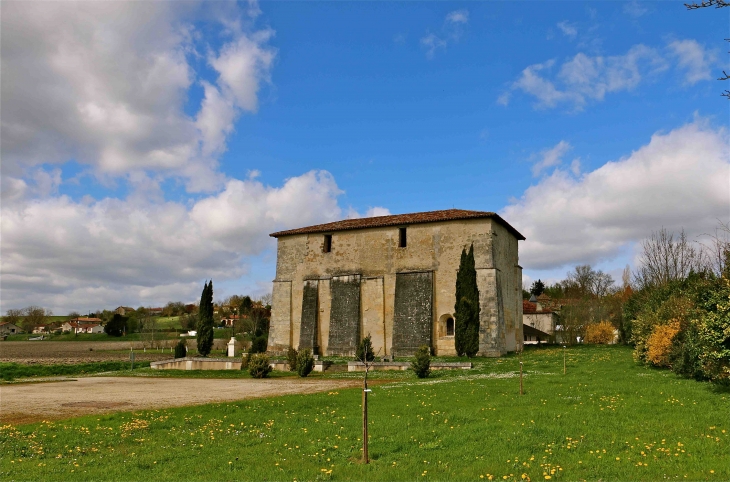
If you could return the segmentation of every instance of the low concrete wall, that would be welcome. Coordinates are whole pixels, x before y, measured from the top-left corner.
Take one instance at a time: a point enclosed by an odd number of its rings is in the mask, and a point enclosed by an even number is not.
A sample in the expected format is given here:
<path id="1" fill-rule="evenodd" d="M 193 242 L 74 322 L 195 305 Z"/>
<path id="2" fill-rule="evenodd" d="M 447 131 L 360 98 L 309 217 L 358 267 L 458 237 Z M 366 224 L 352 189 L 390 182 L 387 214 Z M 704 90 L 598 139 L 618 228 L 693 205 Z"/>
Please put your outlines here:
<path id="1" fill-rule="evenodd" d="M 371 364 L 370 370 L 376 371 L 391 370 L 405 371 L 411 369 L 411 364 L 408 362 L 376 362 Z M 437 362 L 429 364 L 432 370 L 451 369 L 470 369 L 474 366 L 469 362 Z M 365 371 L 365 364 L 361 362 L 353 361 L 348 362 L 348 372 L 360 372 Z"/>
<path id="2" fill-rule="evenodd" d="M 186 357 L 185 358 L 171 359 L 158 361 L 150 363 L 150 368 L 155 369 L 193 370 L 240 370 L 241 366 L 241 362 L 240 358 L 208 358 Z"/>

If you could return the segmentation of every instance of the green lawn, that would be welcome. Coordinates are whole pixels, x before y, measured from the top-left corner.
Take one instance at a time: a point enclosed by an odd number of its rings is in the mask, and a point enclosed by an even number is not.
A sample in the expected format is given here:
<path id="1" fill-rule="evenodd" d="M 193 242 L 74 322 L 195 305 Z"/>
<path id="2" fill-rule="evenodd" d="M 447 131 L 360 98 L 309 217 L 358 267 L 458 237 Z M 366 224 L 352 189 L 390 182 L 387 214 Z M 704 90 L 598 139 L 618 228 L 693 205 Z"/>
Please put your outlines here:
<path id="1" fill-rule="evenodd" d="M 115 372 L 126 371 L 133 373 L 130 362 L 112 361 L 107 362 L 97 362 L 91 363 L 48 365 L 33 365 L 13 363 L 6 363 L 0 362 L 0 380 L 5 381 L 10 381 L 21 378 L 43 377 L 56 376 L 68 376 L 94 374 L 104 372 Z M 135 368 L 142 368 L 147 367 L 147 371 L 153 371 L 149 368 L 150 362 L 148 361 L 135 362 Z"/>
<path id="2" fill-rule="evenodd" d="M 361 390 L 351 389 L 305 396 L 291 396 L 212 405 L 87 417 L 0 429 L 0 480 L 514 480 L 730 480 L 730 393 L 707 384 L 676 378 L 672 373 L 636 366 L 627 347 L 580 347 L 568 349 L 568 374 L 563 376 L 562 349 L 552 348 L 526 351 L 523 357 L 525 395 L 519 396 L 518 357 L 477 361 L 475 371 L 436 372 L 433 378 L 418 381 L 411 373 L 379 372 L 370 399 L 370 465 L 359 464 L 361 428 Z M 350 377 L 345 373 L 328 377 Z"/>

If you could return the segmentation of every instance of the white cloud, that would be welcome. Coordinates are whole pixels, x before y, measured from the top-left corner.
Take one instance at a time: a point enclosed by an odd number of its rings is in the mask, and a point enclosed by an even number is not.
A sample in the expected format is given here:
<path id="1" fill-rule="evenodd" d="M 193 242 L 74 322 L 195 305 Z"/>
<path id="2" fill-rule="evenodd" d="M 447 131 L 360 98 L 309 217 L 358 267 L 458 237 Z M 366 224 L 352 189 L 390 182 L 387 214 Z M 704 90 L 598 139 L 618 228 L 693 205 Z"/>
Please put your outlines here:
<path id="1" fill-rule="evenodd" d="M 277 230 L 337 220 L 342 216 L 336 199 L 341 193 L 332 176 L 326 171 L 314 171 L 286 180 L 281 187 L 267 186 L 254 179 L 228 181 L 223 191 L 216 195 L 205 197 L 190 205 L 172 202 L 151 202 L 143 198 L 93 200 L 89 197 L 78 202 L 63 196 L 3 205 L 1 214 L 3 251 L 0 292 L 3 310 L 37 303 L 62 314 L 70 310 L 115 306 L 121 304 L 158 304 L 173 299 L 194 299 L 200 288 L 200 280 L 211 277 L 216 280 L 236 279 L 247 271 L 247 257 L 260 254 L 275 244 L 268 234 Z"/>
<path id="2" fill-rule="evenodd" d="M 730 178 L 730 146 L 726 130 L 710 128 L 702 119 L 669 132 L 655 134 L 649 143 L 623 158 L 606 164 L 577 178 L 560 169 L 527 190 L 521 198 L 505 208 L 501 214 L 528 239 L 521 246 L 521 265 L 528 269 L 552 269 L 571 264 L 594 263 L 608 259 L 662 227 L 676 231 L 683 228 L 692 236 L 711 231 L 719 220 L 730 221 L 730 190 L 727 183 Z"/>
<path id="3" fill-rule="evenodd" d="M 453 11 L 446 15 L 446 22 L 460 24 L 464 24 L 468 23 L 469 17 L 469 13 L 465 8 L 460 10 Z"/>
<path id="4" fill-rule="evenodd" d="M 540 160 L 533 164 L 532 170 L 533 176 L 537 176 L 546 169 L 561 164 L 563 156 L 573 147 L 568 142 L 561 140 L 558 144 L 551 148 L 542 151 L 540 155 Z"/>
<path id="5" fill-rule="evenodd" d="M 562 21 L 557 24 L 557 27 L 561 30 L 563 34 L 571 39 L 575 39 L 577 35 L 577 29 L 574 24 L 571 24 L 566 21 Z"/>
<path id="6" fill-rule="evenodd" d="M 468 24 L 469 18 L 469 12 L 465 9 L 449 12 L 445 18 L 439 34 L 429 33 L 420 39 L 421 45 L 426 48 L 426 54 L 427 58 L 432 59 L 438 49 L 444 49 L 449 45 L 458 42 L 463 34 L 464 27 Z"/>
<path id="7" fill-rule="evenodd" d="M 361 215 L 358 211 L 351 207 L 348 209 L 347 218 L 349 219 L 364 218 L 380 216 L 386 216 L 391 215 L 390 210 L 386 208 L 378 206 L 373 207 L 369 207 L 364 215 Z"/>
<path id="8" fill-rule="evenodd" d="M 665 70 L 668 66 L 661 54 L 655 49 L 640 44 L 633 46 L 625 55 L 611 56 L 592 56 L 580 53 L 563 63 L 552 77 L 554 60 L 529 66 L 523 70 L 521 76 L 510 86 L 510 91 L 519 90 L 535 97 L 538 102 L 535 107 L 544 108 L 556 107 L 561 104 L 567 104 L 578 110 L 582 109 L 589 100 L 602 101 L 607 93 L 634 90 L 645 77 Z M 497 99 L 499 103 L 506 106 L 508 99 L 504 93 Z"/>
<path id="9" fill-rule="evenodd" d="M 3 177 L 23 178 L 37 164 L 62 163 L 72 159 L 91 166 L 97 176 L 123 176 L 132 171 L 148 170 L 189 179 L 189 190 L 212 190 L 220 188 L 224 179 L 217 171 L 216 156 L 225 150 L 225 141 L 240 110 L 256 111 L 259 86 L 268 81 L 275 51 L 267 45 L 273 33 L 269 30 L 243 29 L 240 24 L 250 25 L 257 7 L 254 1 L 245 9 L 217 4 L 201 17 L 201 4 L 186 2 L 91 2 L 78 4 L 65 2 L 12 2 L 3 6 L 2 25 L 3 48 L 0 93 L 2 103 Z M 184 111 L 189 89 L 200 80 L 188 59 L 199 56 L 200 34 L 189 21 L 209 18 L 218 9 L 226 27 L 221 51 L 210 53 L 210 64 L 219 75 L 217 82 L 203 82 L 205 97 L 199 112 L 192 117 Z"/>
<path id="10" fill-rule="evenodd" d="M 648 12 L 648 9 L 642 5 L 636 0 L 633 0 L 624 4 L 623 8 L 623 12 L 631 17 L 638 18 L 642 16 Z"/>
<path id="11" fill-rule="evenodd" d="M 688 39 L 672 41 L 667 47 L 677 59 L 677 67 L 685 72 L 685 84 L 689 85 L 693 85 L 703 80 L 711 80 L 714 78 L 711 71 L 711 65 L 716 59 L 716 53 L 707 50 L 695 40 Z"/>

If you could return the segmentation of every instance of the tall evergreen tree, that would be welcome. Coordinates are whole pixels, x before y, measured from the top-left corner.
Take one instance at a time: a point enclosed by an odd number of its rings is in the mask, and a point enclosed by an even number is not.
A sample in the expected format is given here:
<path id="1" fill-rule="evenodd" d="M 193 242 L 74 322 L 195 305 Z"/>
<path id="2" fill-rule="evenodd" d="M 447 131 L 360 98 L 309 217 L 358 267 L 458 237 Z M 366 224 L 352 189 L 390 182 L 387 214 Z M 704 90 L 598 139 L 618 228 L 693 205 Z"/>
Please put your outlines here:
<path id="1" fill-rule="evenodd" d="M 213 286 L 212 281 L 206 283 L 201 295 L 197 329 L 197 346 L 199 354 L 206 357 L 211 351 L 213 343 Z"/>
<path id="2" fill-rule="evenodd" d="M 459 269 L 457 274 L 456 289 L 455 320 L 455 347 L 458 355 L 472 357 L 479 351 L 479 293 L 477 285 L 473 244 L 468 252 L 464 248 L 462 252 Z"/>

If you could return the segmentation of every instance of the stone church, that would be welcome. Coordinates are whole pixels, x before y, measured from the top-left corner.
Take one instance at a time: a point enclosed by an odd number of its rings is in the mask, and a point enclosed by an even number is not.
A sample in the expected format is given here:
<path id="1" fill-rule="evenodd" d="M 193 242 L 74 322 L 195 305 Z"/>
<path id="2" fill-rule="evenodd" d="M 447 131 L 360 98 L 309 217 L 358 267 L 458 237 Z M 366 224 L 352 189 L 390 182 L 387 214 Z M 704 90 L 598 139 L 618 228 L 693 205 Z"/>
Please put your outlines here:
<path id="1" fill-rule="evenodd" d="M 522 319 L 522 269 L 518 263 L 518 241 L 526 239 L 496 213 L 451 209 L 447 210 L 346 220 L 272 233 L 278 241 L 276 277 L 273 283 L 273 297 L 268 350 L 272 353 L 283 353 L 288 347 L 309 348 L 322 355 L 353 355 L 360 340 L 370 334 L 375 352 L 382 356 L 410 356 L 422 345 L 429 345 L 437 355 L 454 355 L 454 314 L 456 278 L 462 250 L 474 246 L 480 307 L 479 356 L 498 356 L 520 348 L 523 340 Z"/>

